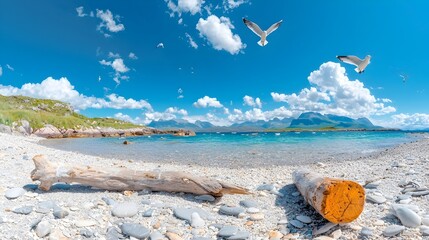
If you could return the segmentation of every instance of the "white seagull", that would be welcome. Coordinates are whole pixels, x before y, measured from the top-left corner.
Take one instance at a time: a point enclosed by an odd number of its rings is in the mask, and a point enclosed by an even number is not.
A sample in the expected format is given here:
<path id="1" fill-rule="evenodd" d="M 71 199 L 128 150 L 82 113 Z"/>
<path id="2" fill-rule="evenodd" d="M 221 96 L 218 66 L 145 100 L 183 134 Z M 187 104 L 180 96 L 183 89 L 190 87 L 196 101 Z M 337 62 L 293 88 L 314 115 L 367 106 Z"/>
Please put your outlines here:
<path id="1" fill-rule="evenodd" d="M 158 44 L 157 47 L 158 48 L 164 48 L 164 44 L 162 42 Z"/>
<path id="2" fill-rule="evenodd" d="M 261 46 L 264 46 L 268 44 L 268 42 L 266 39 L 268 35 L 276 30 L 281 24 L 283 20 L 281 20 L 278 22 L 272 25 L 265 31 L 261 30 L 261 28 L 256 24 L 245 18 L 243 18 L 243 21 L 245 25 L 257 35 L 261 38 L 259 42 L 258 40 L 258 44 Z"/>
<path id="3" fill-rule="evenodd" d="M 337 56 L 338 59 L 343 62 L 351 64 L 356 66 L 355 71 L 358 73 L 362 73 L 370 62 L 371 57 L 372 56 L 368 55 L 363 60 L 355 56 Z"/>
<path id="4" fill-rule="evenodd" d="M 399 75 L 402 79 L 403 83 L 405 83 L 408 79 L 408 75 L 399 74 L 401 75 Z"/>

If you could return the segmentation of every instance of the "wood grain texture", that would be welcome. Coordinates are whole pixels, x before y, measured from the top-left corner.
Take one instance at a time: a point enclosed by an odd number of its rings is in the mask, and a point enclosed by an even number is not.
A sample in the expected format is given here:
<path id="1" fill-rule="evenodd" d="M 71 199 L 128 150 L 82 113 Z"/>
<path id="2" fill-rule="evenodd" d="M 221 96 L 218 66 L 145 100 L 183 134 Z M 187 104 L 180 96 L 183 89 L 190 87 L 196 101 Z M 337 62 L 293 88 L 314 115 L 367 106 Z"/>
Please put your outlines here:
<path id="1" fill-rule="evenodd" d="M 364 208 L 365 198 L 365 192 L 363 187 L 359 184 L 353 181 L 324 177 L 305 169 L 299 169 L 292 173 L 293 180 L 296 186 L 306 201 L 320 214 L 329 221 L 333 223 L 348 223 L 358 218 Z"/>
<path id="2" fill-rule="evenodd" d="M 32 181 L 39 180 L 41 183 L 39 188 L 43 190 L 48 191 L 52 185 L 57 182 L 76 183 L 113 191 L 125 191 L 127 190 L 138 191 L 146 189 L 154 191 L 179 192 L 193 193 L 199 195 L 209 194 L 218 197 L 227 194 L 249 194 L 247 189 L 213 179 L 202 177 L 193 176 L 185 172 L 169 171 L 165 172 L 149 171 L 140 171 L 127 169 L 111 168 L 95 168 L 88 166 L 61 166 L 51 162 L 44 155 L 36 155 L 33 159 L 35 167 L 31 174 Z"/>

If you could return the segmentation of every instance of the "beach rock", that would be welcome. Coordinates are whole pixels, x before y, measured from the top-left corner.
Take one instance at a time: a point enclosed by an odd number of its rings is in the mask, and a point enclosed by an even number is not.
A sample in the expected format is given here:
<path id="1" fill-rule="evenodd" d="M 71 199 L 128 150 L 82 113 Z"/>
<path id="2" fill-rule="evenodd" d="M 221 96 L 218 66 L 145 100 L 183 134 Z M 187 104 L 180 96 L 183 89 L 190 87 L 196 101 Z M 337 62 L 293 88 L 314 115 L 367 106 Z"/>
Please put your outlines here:
<path id="1" fill-rule="evenodd" d="M 58 219 L 61 219 L 69 215 L 69 212 L 63 209 L 57 208 L 53 211 L 53 213 L 54 217 Z"/>
<path id="2" fill-rule="evenodd" d="M 220 207 L 219 212 L 220 213 L 226 215 L 234 216 L 238 216 L 241 213 L 245 212 L 245 209 L 241 207 L 229 207 L 225 205 L 224 205 Z"/>
<path id="3" fill-rule="evenodd" d="M 62 231 L 58 229 L 51 230 L 51 233 L 49 235 L 49 240 L 70 240 L 70 238 L 66 237 L 62 232 Z"/>
<path id="4" fill-rule="evenodd" d="M 30 222 L 30 229 L 32 229 L 36 228 L 38 224 L 42 221 L 43 217 L 44 216 L 40 216 Z"/>
<path id="5" fill-rule="evenodd" d="M 303 228 L 304 226 L 302 222 L 297 220 L 291 220 L 289 223 L 293 226 L 297 228 Z"/>
<path id="6" fill-rule="evenodd" d="M 197 208 L 175 208 L 173 211 L 174 216 L 178 218 L 184 220 L 188 220 L 186 221 L 191 222 L 192 220 L 192 213 L 194 212 L 198 213 L 201 218 L 206 219 L 210 218 L 210 216 L 205 210 Z"/>
<path id="7" fill-rule="evenodd" d="M 307 224 L 312 222 L 312 219 L 310 217 L 303 215 L 300 215 L 296 216 L 296 219 L 304 223 L 308 223 Z"/>
<path id="8" fill-rule="evenodd" d="M 131 217 L 137 214 L 138 212 L 138 205 L 133 202 L 125 202 L 121 203 L 118 203 L 114 205 L 112 210 L 111 211 L 112 215 L 118 217 L 124 218 L 125 217 Z"/>
<path id="9" fill-rule="evenodd" d="M 80 235 L 86 238 L 90 238 L 94 236 L 94 234 L 91 230 L 85 229 L 83 229 L 79 231 Z"/>
<path id="10" fill-rule="evenodd" d="M 152 217 L 152 216 L 154 212 L 154 208 L 153 210 L 152 208 L 147 210 L 143 213 L 143 217 Z"/>
<path id="11" fill-rule="evenodd" d="M 422 224 L 428 226 L 429 226 L 429 217 L 425 216 L 426 217 L 422 218 Z"/>
<path id="12" fill-rule="evenodd" d="M 34 184 L 27 184 L 22 187 L 26 190 L 28 190 L 33 191 L 39 188 L 37 187 L 40 185 Z"/>
<path id="13" fill-rule="evenodd" d="M 261 211 L 259 209 L 254 207 L 251 207 L 246 210 L 247 212 L 247 213 L 253 214 L 254 213 L 258 213 Z"/>
<path id="14" fill-rule="evenodd" d="M 219 231 L 217 235 L 220 237 L 227 238 L 232 236 L 238 233 L 239 230 L 238 227 L 234 226 L 223 226 Z"/>
<path id="15" fill-rule="evenodd" d="M 231 236 L 226 239 L 231 240 L 244 240 L 249 238 L 250 236 L 250 232 L 246 231 L 238 231 L 237 233 L 232 236 Z"/>
<path id="16" fill-rule="evenodd" d="M 204 201 L 212 202 L 215 201 L 215 197 L 214 197 L 211 195 L 198 195 L 200 196 L 195 196 L 196 201 L 197 200 Z"/>
<path id="17" fill-rule="evenodd" d="M 392 225 L 388 227 L 383 231 L 383 235 L 387 237 L 391 237 L 396 235 L 400 233 L 404 230 L 405 230 L 405 227 L 403 226 L 396 225 Z"/>
<path id="18" fill-rule="evenodd" d="M 47 221 L 41 221 L 37 226 L 35 230 L 36 233 L 38 237 L 42 238 L 48 235 L 51 231 L 51 226 L 49 222 Z"/>
<path id="19" fill-rule="evenodd" d="M 255 208 L 258 207 L 258 203 L 256 201 L 248 199 L 244 200 L 242 200 L 238 203 L 242 206 L 246 208 L 253 208 L 251 207 Z"/>
<path id="20" fill-rule="evenodd" d="M 406 200 L 411 198 L 411 195 L 407 194 L 405 194 L 397 196 L 397 199 L 400 200 Z"/>
<path id="21" fill-rule="evenodd" d="M 165 234 L 168 239 L 171 240 L 182 240 L 184 239 L 177 234 L 177 233 L 172 232 L 168 232 Z"/>
<path id="22" fill-rule="evenodd" d="M 420 191 L 410 192 L 411 195 L 415 197 L 420 196 L 424 196 L 429 194 L 429 190 L 424 190 L 426 191 Z"/>
<path id="23" fill-rule="evenodd" d="M 373 203 L 381 204 L 385 202 L 386 202 L 386 198 L 385 197 L 381 195 L 371 194 L 367 194 L 366 199 L 367 200 Z"/>
<path id="24" fill-rule="evenodd" d="M 372 236 L 373 232 L 370 228 L 366 227 L 363 227 L 360 233 L 363 237 L 364 236 L 368 237 Z"/>
<path id="25" fill-rule="evenodd" d="M 211 238 L 196 236 L 191 239 L 192 240 L 211 240 Z"/>
<path id="26" fill-rule="evenodd" d="M 147 238 L 150 234 L 150 230 L 139 224 L 131 223 L 123 223 L 120 227 L 121 230 L 124 235 L 134 237 L 138 239 L 143 239 Z"/>
<path id="27" fill-rule="evenodd" d="M 55 126 L 48 124 L 45 125 L 45 126 L 37 130 L 33 133 L 37 136 L 45 138 L 62 138 L 63 136 L 63 135 Z"/>
<path id="28" fill-rule="evenodd" d="M 313 235 L 319 235 L 329 231 L 331 229 L 337 225 L 338 224 L 336 224 L 329 222 L 319 228 L 315 231 L 314 230 Z"/>
<path id="29" fill-rule="evenodd" d="M 263 217 L 265 217 L 263 213 L 254 213 L 256 214 L 251 214 L 249 218 L 249 220 L 254 221 L 259 221 L 263 219 L 265 218 Z"/>
<path id="30" fill-rule="evenodd" d="M 114 227 L 110 227 L 107 229 L 106 236 L 106 240 L 116 240 L 121 239 L 123 238 L 116 228 Z"/>
<path id="31" fill-rule="evenodd" d="M 30 214 L 33 210 L 33 206 L 26 206 L 18 208 L 17 208 L 13 210 L 14 213 L 26 215 Z"/>
<path id="32" fill-rule="evenodd" d="M 421 217 L 418 215 L 413 211 L 405 207 L 399 206 L 400 205 L 395 205 L 391 208 L 393 208 L 395 216 L 398 217 L 402 224 L 403 225 L 407 227 L 412 227 L 414 228 L 421 225 Z"/>
<path id="33" fill-rule="evenodd" d="M 108 205 L 115 205 L 116 203 L 114 200 L 108 197 L 102 197 L 102 200 Z"/>
<path id="34" fill-rule="evenodd" d="M 9 126 L 5 126 L 7 125 L 0 124 L 0 133 L 2 133 L 11 134 L 12 132 L 12 128 Z"/>
<path id="35" fill-rule="evenodd" d="M 296 191 L 297 192 L 293 192 L 291 195 L 294 197 L 298 197 L 297 196 L 301 195 L 300 192 Z"/>
<path id="36" fill-rule="evenodd" d="M 420 229 L 420 231 L 423 237 L 424 236 L 429 236 L 429 227 L 425 226 L 422 226 Z"/>
<path id="37" fill-rule="evenodd" d="M 342 232 L 341 229 L 338 229 L 336 230 L 329 235 L 334 239 L 338 239 L 342 236 Z"/>
<path id="38" fill-rule="evenodd" d="M 158 231 L 155 231 L 151 233 L 149 237 L 150 240 L 161 240 L 165 239 L 164 235 L 162 234 Z"/>
<path id="39" fill-rule="evenodd" d="M 200 216 L 197 212 L 193 212 L 191 215 L 191 226 L 195 228 L 205 227 L 203 226 L 205 226 L 205 222 Z"/>
<path id="40" fill-rule="evenodd" d="M 20 187 L 15 187 L 17 188 L 12 188 L 7 190 L 5 193 L 5 197 L 10 200 L 10 199 L 14 199 L 18 198 L 26 193 L 26 190 Z"/>

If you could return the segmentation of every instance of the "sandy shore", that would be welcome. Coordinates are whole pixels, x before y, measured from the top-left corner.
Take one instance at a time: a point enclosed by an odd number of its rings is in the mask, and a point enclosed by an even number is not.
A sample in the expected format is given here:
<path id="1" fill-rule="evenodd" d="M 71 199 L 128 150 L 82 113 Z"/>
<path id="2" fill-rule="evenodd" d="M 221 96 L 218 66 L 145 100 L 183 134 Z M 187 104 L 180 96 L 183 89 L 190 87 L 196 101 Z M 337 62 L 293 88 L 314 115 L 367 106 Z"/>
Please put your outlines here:
<path id="1" fill-rule="evenodd" d="M 295 170 L 296 166 L 282 166 L 240 169 L 149 163 L 145 163 L 107 159 L 47 148 L 38 144 L 39 138 L 14 136 L 0 133 L 0 163 L 2 167 L 0 174 L 0 239 L 39 239 L 38 235 L 44 235 L 43 231 L 49 232 L 44 239 L 115 239 L 115 234 L 122 237 L 121 230 L 122 223 L 135 223 L 150 231 L 153 239 L 179 239 L 224 239 L 217 236 L 224 226 L 233 226 L 226 230 L 235 232 L 230 239 L 313 239 L 314 230 L 328 223 L 310 207 L 303 200 L 292 183 L 291 173 Z M 424 239 L 429 237 L 423 235 L 423 231 L 429 232 L 429 205 L 429 195 L 413 197 L 403 197 L 401 183 L 408 182 L 418 183 L 420 187 L 429 187 L 429 138 L 425 137 L 420 140 L 395 147 L 373 157 L 340 163 L 330 162 L 306 165 L 306 167 L 327 176 L 351 179 L 363 184 L 367 181 L 375 181 L 372 189 L 367 189 L 367 195 L 375 196 L 381 203 L 366 202 L 364 211 L 358 219 L 349 224 L 335 226 L 320 235 L 318 239 L 329 239 L 320 236 L 342 239 L 384 239 L 383 230 L 392 225 L 403 225 L 399 219 L 391 213 L 392 204 L 398 203 L 398 197 L 418 207 L 417 214 L 422 221 L 421 226 L 407 227 L 395 237 L 399 239 Z M 198 200 L 192 194 L 153 193 L 141 192 L 126 196 L 122 193 L 96 190 L 78 185 L 61 185 L 48 192 L 38 190 L 28 190 L 21 196 L 15 199 L 9 199 L 5 197 L 7 190 L 33 183 L 29 176 L 34 167 L 32 157 L 38 154 L 45 154 L 50 160 L 60 163 L 86 165 L 104 168 L 121 166 L 138 170 L 177 170 L 189 172 L 196 175 L 214 178 L 251 189 L 252 195 L 227 195 L 213 202 Z M 174 209 L 189 207 L 202 209 L 211 216 L 192 228 L 188 221 L 179 219 L 174 213 Z M 251 200 L 256 206 L 236 217 L 219 214 L 219 208 L 224 205 L 239 206 L 241 200 Z M 115 205 L 107 205 L 103 198 L 115 201 L 116 205 L 126 202 L 137 208 L 139 213 L 129 217 L 122 218 L 111 215 Z M 312 220 L 299 228 L 290 224 L 299 215 L 307 216 Z M 275 189 L 271 191 L 256 191 L 264 183 Z M 31 212 L 25 214 L 15 213 L 21 211 L 22 207 L 31 207 Z M 60 218 L 54 216 L 55 209 L 61 209 L 62 213 Z M 47 202 L 54 205 L 53 210 L 46 210 Z M 237 229 L 242 234 L 248 238 L 240 238 Z"/>

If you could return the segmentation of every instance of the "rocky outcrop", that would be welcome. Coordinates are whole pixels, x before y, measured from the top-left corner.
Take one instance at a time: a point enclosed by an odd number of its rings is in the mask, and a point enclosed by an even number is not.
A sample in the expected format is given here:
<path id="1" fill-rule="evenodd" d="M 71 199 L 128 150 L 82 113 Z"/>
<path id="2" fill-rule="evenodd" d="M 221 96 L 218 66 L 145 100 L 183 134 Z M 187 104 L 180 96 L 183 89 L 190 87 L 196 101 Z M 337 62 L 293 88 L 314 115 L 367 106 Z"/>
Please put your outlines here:
<path id="1" fill-rule="evenodd" d="M 136 136 L 140 136 L 158 134 L 171 134 L 175 136 L 195 136 L 195 132 L 187 130 L 159 130 L 157 129 L 144 127 L 144 128 L 119 129 L 109 128 L 93 128 L 71 129 L 58 129 L 51 125 L 46 125 L 46 126 L 35 131 L 34 134 L 41 137 L 48 138 L 81 138 L 104 137 L 115 137 Z"/>

